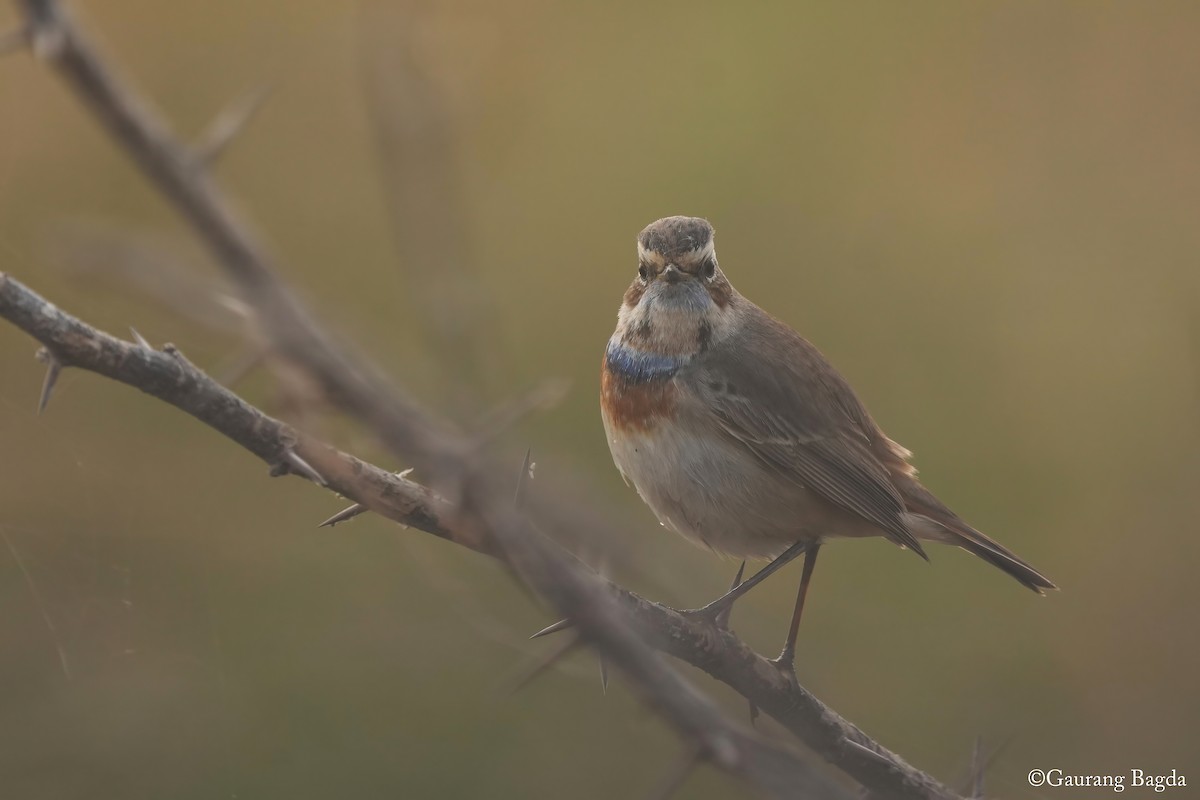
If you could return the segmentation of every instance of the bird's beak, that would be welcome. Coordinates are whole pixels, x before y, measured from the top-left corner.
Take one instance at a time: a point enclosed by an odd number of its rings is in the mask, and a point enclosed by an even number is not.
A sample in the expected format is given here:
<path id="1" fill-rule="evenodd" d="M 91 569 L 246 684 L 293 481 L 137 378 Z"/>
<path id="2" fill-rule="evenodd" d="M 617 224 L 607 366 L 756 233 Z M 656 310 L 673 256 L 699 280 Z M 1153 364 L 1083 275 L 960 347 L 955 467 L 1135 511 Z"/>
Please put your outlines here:
<path id="1" fill-rule="evenodd" d="M 668 264 L 659 276 L 668 284 L 673 284 L 682 280 L 687 276 L 674 264 Z"/>

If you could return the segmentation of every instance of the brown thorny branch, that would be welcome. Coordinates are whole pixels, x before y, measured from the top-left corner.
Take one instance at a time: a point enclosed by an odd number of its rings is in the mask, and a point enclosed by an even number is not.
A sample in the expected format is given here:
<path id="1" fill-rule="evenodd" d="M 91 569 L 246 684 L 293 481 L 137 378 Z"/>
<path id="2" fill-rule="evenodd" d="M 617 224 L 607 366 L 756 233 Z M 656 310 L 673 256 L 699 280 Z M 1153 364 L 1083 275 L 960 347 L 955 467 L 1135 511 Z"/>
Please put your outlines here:
<path id="1" fill-rule="evenodd" d="M 596 521 L 535 495 L 524 498 L 519 512 L 476 440 L 427 412 L 396 388 L 374 365 L 332 341 L 278 278 L 274 260 L 210 178 L 211 158 L 182 145 L 152 110 L 119 79 L 56 0 L 18 0 L 26 21 L 20 38 L 60 74 L 149 178 L 192 226 L 239 289 L 278 355 L 306 372 L 336 406 L 368 427 L 395 456 L 419 468 L 439 492 L 370 464 L 295 431 L 216 383 L 169 345 L 156 351 L 137 335 L 133 343 L 114 338 L 61 311 L 12 278 L 0 272 L 0 315 L 42 343 L 49 370 L 43 405 L 58 371 L 73 366 L 131 385 L 189 413 L 265 461 L 273 474 L 293 473 L 334 490 L 378 514 L 504 561 L 521 581 L 576 624 L 579 631 L 684 740 L 685 768 L 703 760 L 741 777 L 763 793 L 779 797 L 850 797 L 846 790 L 810 767 L 793 750 L 731 721 L 660 658 L 655 649 L 693 665 L 733 688 L 876 797 L 958 799 L 959 795 L 881 746 L 754 652 L 732 632 L 692 620 L 597 576 L 546 536 L 571 531 L 604 536 Z M 677 784 L 678 764 L 663 784 Z"/>

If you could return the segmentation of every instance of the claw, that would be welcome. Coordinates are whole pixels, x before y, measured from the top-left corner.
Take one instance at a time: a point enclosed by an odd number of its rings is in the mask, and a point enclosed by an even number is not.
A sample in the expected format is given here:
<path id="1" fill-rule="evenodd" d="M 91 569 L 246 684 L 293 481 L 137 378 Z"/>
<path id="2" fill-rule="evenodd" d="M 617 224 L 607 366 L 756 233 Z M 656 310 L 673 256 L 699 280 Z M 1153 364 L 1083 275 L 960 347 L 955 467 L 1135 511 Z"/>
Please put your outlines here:
<path id="1" fill-rule="evenodd" d="M 735 599 L 725 595 L 698 609 L 675 609 L 680 615 L 704 624 L 709 624 L 720 629 L 728 629 L 728 622 Z"/>
<path id="2" fill-rule="evenodd" d="M 795 655 L 794 651 L 790 652 L 786 650 L 774 659 L 769 659 L 768 663 L 772 664 L 781 674 L 785 679 L 792 683 L 798 683 L 794 665 Z"/>
<path id="3" fill-rule="evenodd" d="M 609 674 L 607 662 L 603 654 L 599 654 L 599 666 L 602 685 L 602 693 L 606 695 L 609 681 Z"/>

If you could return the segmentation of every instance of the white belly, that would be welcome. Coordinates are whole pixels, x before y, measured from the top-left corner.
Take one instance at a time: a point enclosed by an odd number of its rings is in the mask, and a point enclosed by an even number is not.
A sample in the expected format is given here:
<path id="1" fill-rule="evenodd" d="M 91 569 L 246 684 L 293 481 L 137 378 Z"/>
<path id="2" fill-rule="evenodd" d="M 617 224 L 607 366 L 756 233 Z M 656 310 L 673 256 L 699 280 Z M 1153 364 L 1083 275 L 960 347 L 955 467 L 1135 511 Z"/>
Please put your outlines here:
<path id="1" fill-rule="evenodd" d="M 799 539 L 819 537 L 821 532 L 805 524 L 806 510 L 813 503 L 808 492 L 767 470 L 749 454 L 737 451 L 735 444 L 719 437 L 685 434 L 677 423 L 662 421 L 645 431 L 617 431 L 606 417 L 605 424 L 611 451 L 617 466 L 665 526 L 696 542 L 722 553 L 739 557 L 771 558 Z"/>

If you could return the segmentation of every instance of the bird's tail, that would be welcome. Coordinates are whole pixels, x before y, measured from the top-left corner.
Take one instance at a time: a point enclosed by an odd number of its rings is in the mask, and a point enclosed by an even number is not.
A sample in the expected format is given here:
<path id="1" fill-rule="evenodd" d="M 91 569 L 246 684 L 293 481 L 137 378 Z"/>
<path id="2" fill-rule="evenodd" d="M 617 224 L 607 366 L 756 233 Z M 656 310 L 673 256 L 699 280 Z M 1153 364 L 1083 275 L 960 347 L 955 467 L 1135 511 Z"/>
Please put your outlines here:
<path id="1" fill-rule="evenodd" d="M 1057 589 L 1057 586 L 1029 564 L 1009 550 L 975 529 L 966 526 L 966 531 L 950 529 L 950 533 L 955 537 L 952 542 L 1006 572 L 1027 587 L 1040 594 L 1044 594 L 1046 589 Z"/>
<path id="2" fill-rule="evenodd" d="M 970 552 L 1005 572 L 1030 589 L 1042 595 L 1046 590 L 1059 588 L 1028 563 L 1002 545 L 969 525 L 946 507 L 914 478 L 908 478 L 900 488 L 909 512 L 923 518 L 928 524 L 916 525 L 918 536 L 958 546 Z"/>

